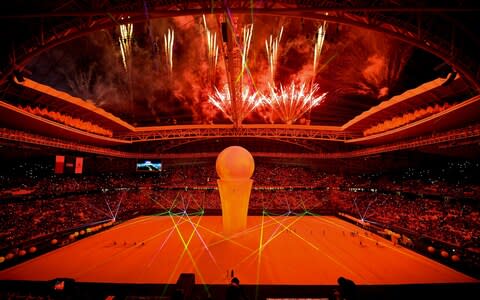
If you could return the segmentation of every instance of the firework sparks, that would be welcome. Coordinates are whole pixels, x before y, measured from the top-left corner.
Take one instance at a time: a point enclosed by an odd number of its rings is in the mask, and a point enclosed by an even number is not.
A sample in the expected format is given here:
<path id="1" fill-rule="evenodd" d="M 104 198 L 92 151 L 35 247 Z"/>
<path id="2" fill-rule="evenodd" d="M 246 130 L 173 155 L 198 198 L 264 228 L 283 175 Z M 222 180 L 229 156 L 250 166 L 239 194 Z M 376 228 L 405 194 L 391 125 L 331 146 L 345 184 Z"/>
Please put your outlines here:
<path id="1" fill-rule="evenodd" d="M 243 27 L 243 42 L 242 61 L 242 68 L 241 75 L 242 73 L 242 76 L 244 71 L 247 66 L 247 62 L 248 54 L 250 49 L 251 39 L 253 31 L 253 24 L 248 24 Z"/>
<path id="2" fill-rule="evenodd" d="M 205 15 L 202 15 L 203 20 L 205 29 L 208 31 L 208 27 L 206 22 L 206 18 Z"/>
<path id="3" fill-rule="evenodd" d="M 131 24 L 124 24 L 120 25 L 119 30 L 120 28 L 120 33 L 119 42 L 123 65 L 125 69 L 125 71 L 128 71 L 129 62 L 132 48 L 131 48 L 133 29 L 133 24 L 129 23 Z"/>
<path id="4" fill-rule="evenodd" d="M 236 113 L 237 118 L 240 122 L 244 120 L 250 112 L 251 112 L 261 104 L 263 97 L 257 92 L 252 92 L 248 86 L 243 87 L 242 96 L 240 100 L 240 104 L 235 113 L 234 110 L 231 94 L 227 84 L 225 85 L 223 91 L 219 91 L 216 87 L 214 94 L 209 96 L 209 101 L 216 107 L 221 111 L 234 123 L 234 116 Z"/>
<path id="5" fill-rule="evenodd" d="M 218 60 L 219 46 L 218 48 L 217 41 L 217 37 L 216 32 L 212 34 L 212 33 L 208 28 L 206 21 L 205 15 L 203 15 L 203 19 L 206 32 L 207 43 L 208 49 L 208 61 L 211 74 L 210 75 L 211 81 L 214 82 Z"/>
<path id="6" fill-rule="evenodd" d="M 277 114 L 281 120 L 287 124 L 292 124 L 309 110 L 318 105 L 324 100 L 327 93 L 317 96 L 316 95 L 320 87 L 315 83 L 309 90 L 304 83 L 298 86 L 292 82 L 288 88 L 284 88 L 281 84 L 279 90 L 272 86 L 270 86 L 270 94 L 263 97 L 263 102 L 267 105 L 271 107 L 275 114 Z"/>
<path id="7" fill-rule="evenodd" d="M 173 49 L 174 37 L 174 33 L 173 29 L 169 28 L 166 34 L 164 34 L 164 42 L 166 59 L 167 67 L 170 75 L 171 73 L 172 75 L 173 67 Z"/>
<path id="8" fill-rule="evenodd" d="M 209 64 L 210 65 L 213 72 L 215 72 L 217 66 L 219 49 L 217 43 L 217 37 L 216 33 L 213 33 L 213 34 L 209 31 L 207 31 L 208 50 L 208 54 Z"/>
<path id="9" fill-rule="evenodd" d="M 274 83 L 276 68 L 278 53 L 278 49 L 279 43 L 281 40 L 283 32 L 283 27 L 282 25 L 279 35 L 273 39 L 273 35 L 270 35 L 269 39 L 265 40 L 266 51 L 268 60 L 270 74 L 271 80 L 271 84 L 274 85 Z"/>
<path id="10" fill-rule="evenodd" d="M 314 78 L 316 76 L 317 70 L 319 62 L 319 60 L 323 46 L 325 36 L 326 32 L 326 22 L 324 22 L 318 29 L 317 34 L 317 38 L 315 44 L 314 52 L 313 73 Z"/>

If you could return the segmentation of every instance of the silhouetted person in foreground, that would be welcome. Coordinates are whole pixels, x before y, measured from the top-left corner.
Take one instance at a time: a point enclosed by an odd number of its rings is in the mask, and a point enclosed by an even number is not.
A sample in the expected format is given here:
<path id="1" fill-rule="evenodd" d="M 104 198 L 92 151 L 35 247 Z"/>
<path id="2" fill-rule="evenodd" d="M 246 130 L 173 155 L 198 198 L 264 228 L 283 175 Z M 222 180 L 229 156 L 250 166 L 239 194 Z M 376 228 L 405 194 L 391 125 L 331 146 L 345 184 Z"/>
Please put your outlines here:
<path id="1" fill-rule="evenodd" d="M 339 287 L 340 299 L 351 300 L 356 300 L 357 298 L 357 294 L 356 285 L 352 280 L 344 278 L 345 277 L 339 277 L 337 280 Z"/>
<path id="2" fill-rule="evenodd" d="M 233 277 L 229 286 L 228 285 L 226 296 L 226 300 L 248 300 L 245 293 L 243 289 L 240 285 L 240 281 L 237 277 Z"/>

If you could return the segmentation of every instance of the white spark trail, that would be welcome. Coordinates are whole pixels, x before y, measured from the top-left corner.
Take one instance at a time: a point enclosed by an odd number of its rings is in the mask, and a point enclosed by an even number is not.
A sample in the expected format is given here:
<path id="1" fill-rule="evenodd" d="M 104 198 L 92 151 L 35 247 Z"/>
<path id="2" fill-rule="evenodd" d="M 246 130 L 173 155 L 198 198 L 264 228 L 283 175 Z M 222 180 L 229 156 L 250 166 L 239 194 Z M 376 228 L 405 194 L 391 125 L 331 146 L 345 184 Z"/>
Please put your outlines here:
<path id="1" fill-rule="evenodd" d="M 249 24 L 244 26 L 243 31 L 243 40 L 242 61 L 242 70 L 241 74 L 243 75 L 245 68 L 247 68 L 247 62 L 249 50 L 250 50 L 251 40 L 253 32 L 253 24 Z"/>
<path id="2" fill-rule="evenodd" d="M 174 34 L 174 30 L 170 28 L 169 28 L 166 34 L 164 34 L 164 43 L 166 59 L 167 68 L 169 72 L 170 76 L 172 74 L 173 70 L 173 54 Z"/>
<path id="3" fill-rule="evenodd" d="M 131 24 L 121 24 L 119 28 L 120 32 L 119 42 L 121 54 L 122 56 L 122 62 L 126 72 L 127 71 L 128 71 L 130 60 L 132 48 L 131 46 L 132 42 L 133 26 L 133 24 L 129 23 Z"/>
<path id="4" fill-rule="evenodd" d="M 322 102 L 325 98 L 327 93 L 317 96 L 319 86 L 315 83 L 309 90 L 304 82 L 298 86 L 292 82 L 289 87 L 285 88 L 281 85 L 279 89 L 278 89 L 270 85 L 270 94 L 263 96 L 262 102 L 271 107 L 274 112 L 281 120 L 287 124 L 292 124 L 308 111 Z"/>
<path id="5" fill-rule="evenodd" d="M 315 44 L 314 52 L 313 73 L 313 77 L 315 77 L 317 72 L 320 57 L 326 33 L 326 22 L 324 22 L 318 29 L 317 34 L 317 38 Z"/>
<path id="6" fill-rule="evenodd" d="M 267 56 L 268 61 L 271 80 L 271 84 L 274 85 L 275 74 L 277 65 L 278 51 L 279 44 L 281 40 L 283 32 L 283 25 L 278 36 L 274 38 L 273 35 L 270 35 L 269 39 L 265 40 L 265 44 Z"/>
<path id="7" fill-rule="evenodd" d="M 245 86 L 242 91 L 240 102 L 237 118 L 241 121 L 245 119 L 247 115 L 260 105 L 263 97 L 257 92 L 252 92 L 248 86 Z M 233 104 L 231 94 L 227 84 L 221 92 L 215 86 L 215 93 L 209 96 L 209 101 L 216 107 L 221 111 L 233 122 Z"/>
<path id="8" fill-rule="evenodd" d="M 216 70 L 218 61 L 218 57 L 219 49 L 217 42 L 217 36 L 216 32 L 212 33 L 208 28 L 205 15 L 203 15 L 203 19 L 204 25 L 206 32 L 207 48 L 208 66 L 209 64 L 210 78 L 211 82 L 213 83 L 215 79 Z"/>

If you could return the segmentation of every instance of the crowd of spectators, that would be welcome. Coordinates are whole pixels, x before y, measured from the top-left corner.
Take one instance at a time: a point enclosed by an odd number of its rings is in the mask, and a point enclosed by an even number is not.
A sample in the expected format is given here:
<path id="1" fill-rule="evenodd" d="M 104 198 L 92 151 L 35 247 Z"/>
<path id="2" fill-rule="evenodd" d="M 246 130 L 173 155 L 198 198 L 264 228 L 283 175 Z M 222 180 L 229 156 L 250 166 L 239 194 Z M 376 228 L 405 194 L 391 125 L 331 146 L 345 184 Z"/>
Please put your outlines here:
<path id="1" fill-rule="evenodd" d="M 342 189 L 361 189 L 373 191 L 380 191 L 410 193 L 421 195 L 434 195 L 457 199 L 467 198 L 480 200 L 480 184 L 476 175 L 476 171 L 480 167 L 477 163 L 463 162 L 459 163 L 449 163 L 446 167 L 439 170 L 419 169 L 408 169 L 402 172 L 393 174 L 372 174 L 350 175 L 328 174 L 311 169 L 293 166 L 280 166 L 265 164 L 257 164 L 253 175 L 254 187 L 270 188 L 280 187 L 303 188 L 307 187 L 316 188 L 340 187 Z M 56 195 L 68 193 L 80 193 L 88 191 L 117 188 L 130 188 L 156 186 L 181 188 L 186 187 L 216 187 L 218 178 L 214 165 L 182 165 L 184 166 L 166 167 L 160 174 L 146 174 L 116 173 L 88 176 L 79 175 L 73 176 L 56 176 L 52 174 L 51 165 L 48 170 L 43 170 L 44 176 L 31 175 L 28 170 L 22 170 L 22 176 L 12 176 L 13 171 L 0 176 L 0 197 L 4 198 L 14 194 Z M 470 172 L 463 172 L 467 167 Z"/>
<path id="2" fill-rule="evenodd" d="M 306 168 L 290 166 L 278 166 L 258 164 L 253 177 L 254 183 L 250 199 L 249 209 L 259 211 L 264 210 L 285 213 L 321 210 L 340 211 L 368 221 L 404 229 L 455 245 L 478 244 L 480 233 L 479 185 L 467 177 L 463 188 L 460 179 L 452 180 L 428 176 L 419 171 L 412 170 L 393 176 L 369 174 L 352 176 L 325 174 Z M 221 209 L 220 199 L 217 187 L 217 176 L 214 166 L 197 165 L 166 168 L 162 173 L 148 174 L 104 174 L 100 176 L 59 176 L 51 175 L 43 177 L 17 178 L 10 176 L 0 176 L 0 195 L 2 203 L 0 230 L 0 249 L 16 247 L 36 238 L 112 219 L 120 221 L 144 214 L 173 213 L 185 213 Z M 469 193 L 466 197 L 466 185 Z"/>
<path id="3" fill-rule="evenodd" d="M 109 137 L 112 137 L 113 135 L 112 131 L 104 128 L 98 125 L 92 123 L 88 121 L 84 121 L 80 119 L 65 115 L 59 112 L 51 111 L 45 108 L 34 107 L 26 106 L 25 107 L 19 106 L 19 108 L 28 112 L 32 114 L 46 118 L 63 124 L 72 127 L 85 131 Z"/>
<path id="4" fill-rule="evenodd" d="M 442 105 L 436 104 L 407 113 L 400 116 L 396 116 L 390 119 L 383 122 L 379 123 L 368 129 L 363 132 L 365 136 L 387 131 L 396 128 L 400 127 L 404 125 L 432 115 L 443 111 L 451 107 L 450 103 L 446 103 Z"/>
<path id="5" fill-rule="evenodd" d="M 152 214 L 171 213 L 175 214 L 200 212 L 206 210 L 221 210 L 221 204 L 218 190 L 211 188 L 194 189 L 184 188 L 180 189 L 176 188 L 161 189 L 145 188 L 136 189 L 124 188 L 109 190 L 105 189 L 99 193 L 64 196 L 56 198 L 19 201 L 9 201 L 3 204 L 3 208 L 0 212 L 0 217 L 3 221 L 0 225 L 0 248 L 17 246 L 39 237 L 50 235 L 56 232 L 83 227 L 88 225 L 110 220 L 122 221 L 141 214 Z M 250 204 L 250 209 L 259 209 L 283 211 L 301 211 L 324 207 L 329 203 L 325 199 L 318 201 L 316 190 L 253 190 Z"/>
<path id="6" fill-rule="evenodd" d="M 480 237 L 480 224 L 479 205 L 470 201 L 460 201 L 414 197 L 410 197 L 400 194 L 391 194 L 364 192 L 354 192 L 337 190 L 332 192 L 333 205 L 339 210 L 366 221 L 374 223 L 406 229 L 417 234 L 427 236 L 460 247 L 468 243 L 475 242 L 479 244 L 480 240 L 475 241 L 474 239 Z"/>

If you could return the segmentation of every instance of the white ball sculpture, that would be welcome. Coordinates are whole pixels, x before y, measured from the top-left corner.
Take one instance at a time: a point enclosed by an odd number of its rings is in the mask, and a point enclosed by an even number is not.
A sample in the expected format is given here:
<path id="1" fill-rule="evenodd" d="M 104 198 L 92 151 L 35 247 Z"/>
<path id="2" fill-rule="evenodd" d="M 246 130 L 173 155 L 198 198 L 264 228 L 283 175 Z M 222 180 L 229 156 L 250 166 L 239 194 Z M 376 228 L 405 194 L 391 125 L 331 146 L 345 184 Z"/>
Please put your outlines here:
<path id="1" fill-rule="evenodd" d="M 232 146 L 223 150 L 218 156 L 216 162 L 216 169 L 217 173 L 220 178 L 225 180 L 246 179 L 250 179 L 253 174 L 254 170 L 254 160 L 252 156 L 249 151 L 242 147 L 238 146 Z"/>
<path id="2" fill-rule="evenodd" d="M 254 171 L 254 160 L 251 154 L 245 149 L 239 146 L 232 146 L 223 150 L 218 156 L 216 162 L 216 169 L 217 173 L 220 178 L 217 182 L 219 189 L 222 211 L 223 231 L 225 235 L 231 235 L 245 230 L 247 223 L 247 217 L 250 194 L 253 181 L 250 179 Z"/>

